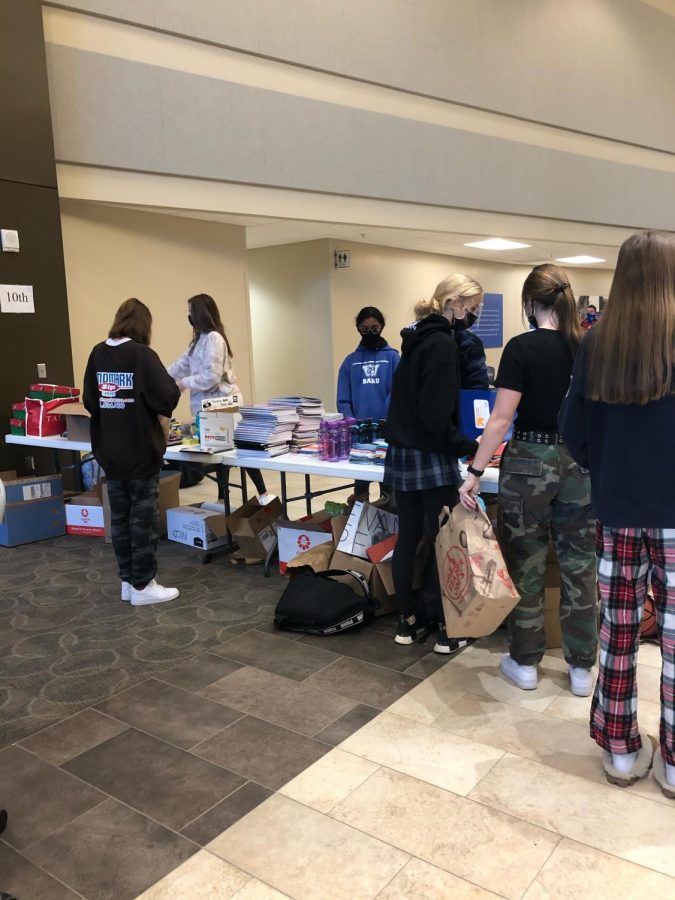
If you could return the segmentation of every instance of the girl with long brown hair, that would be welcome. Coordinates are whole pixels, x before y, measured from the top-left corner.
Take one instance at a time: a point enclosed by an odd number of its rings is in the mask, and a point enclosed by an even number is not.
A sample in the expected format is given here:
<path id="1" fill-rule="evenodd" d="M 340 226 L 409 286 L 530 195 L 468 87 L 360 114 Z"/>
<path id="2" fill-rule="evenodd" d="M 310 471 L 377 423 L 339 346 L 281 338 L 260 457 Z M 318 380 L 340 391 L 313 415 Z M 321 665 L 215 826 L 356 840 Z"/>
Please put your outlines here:
<path id="1" fill-rule="evenodd" d="M 591 735 L 604 750 L 603 763 L 609 782 L 626 787 L 648 774 L 650 767 L 667 798 L 675 798 L 675 234 L 648 231 L 632 235 L 621 247 L 609 298 L 599 324 L 590 332 L 576 361 L 572 384 L 561 418 L 561 432 L 576 462 L 590 470 L 594 511 L 598 519 L 597 538 L 598 574 L 602 605 L 599 676 L 591 708 Z M 636 665 L 643 609 L 650 576 L 662 654 L 660 747 L 653 752 L 652 743 L 638 731 Z"/>
<path id="2" fill-rule="evenodd" d="M 553 539 L 561 573 L 560 621 L 572 692 L 579 696 L 590 696 L 593 686 L 591 670 L 595 663 L 597 646 L 596 599 L 594 560 L 594 518 L 591 506 L 589 478 L 572 458 L 558 434 L 558 414 L 569 385 L 574 359 L 582 337 L 574 296 L 565 270 L 547 263 L 534 268 L 523 284 L 521 304 L 533 330 L 511 339 L 503 352 L 497 380 L 497 398 L 478 450 L 460 492 L 460 500 L 469 509 L 475 508 L 481 475 L 518 414 L 512 438 L 503 457 L 498 496 L 499 531 L 505 559 L 521 599 L 508 621 L 509 653 L 503 657 L 499 667 L 505 676 L 523 690 L 537 689 L 538 667 L 545 653 L 544 606 L 545 575 L 549 545 Z"/>

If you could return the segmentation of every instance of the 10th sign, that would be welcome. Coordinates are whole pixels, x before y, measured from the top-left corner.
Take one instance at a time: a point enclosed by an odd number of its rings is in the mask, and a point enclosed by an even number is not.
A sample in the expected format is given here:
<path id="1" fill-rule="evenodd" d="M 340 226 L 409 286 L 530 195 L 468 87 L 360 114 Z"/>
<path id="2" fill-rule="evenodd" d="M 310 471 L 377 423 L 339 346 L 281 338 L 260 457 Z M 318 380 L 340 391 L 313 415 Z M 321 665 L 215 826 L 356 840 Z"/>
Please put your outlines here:
<path id="1" fill-rule="evenodd" d="M 33 290 L 33 285 L 0 285 L 0 312 L 5 313 L 35 313 L 34 303 Z"/>

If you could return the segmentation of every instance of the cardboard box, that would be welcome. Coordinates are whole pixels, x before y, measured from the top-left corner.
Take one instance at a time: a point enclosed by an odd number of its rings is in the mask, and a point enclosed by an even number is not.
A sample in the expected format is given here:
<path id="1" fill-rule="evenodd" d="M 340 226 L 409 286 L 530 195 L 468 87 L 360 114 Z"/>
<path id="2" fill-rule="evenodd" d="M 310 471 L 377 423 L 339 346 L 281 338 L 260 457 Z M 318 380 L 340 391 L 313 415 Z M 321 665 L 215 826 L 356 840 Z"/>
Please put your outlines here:
<path id="1" fill-rule="evenodd" d="M 398 533 L 398 516 L 366 503 L 356 502 L 353 508 L 338 544 L 338 548 L 341 552 L 367 559 L 367 550 L 391 536 Z"/>
<path id="2" fill-rule="evenodd" d="M 205 412 L 208 411 L 225 410 L 229 412 L 238 412 L 242 399 L 240 393 L 236 392 L 230 395 L 222 397 L 209 398 L 202 401 L 201 410 Z"/>
<path id="3" fill-rule="evenodd" d="M 232 412 L 213 410 L 199 413 L 200 448 L 204 450 L 223 451 L 234 449 L 234 440 L 235 418 Z"/>
<path id="4" fill-rule="evenodd" d="M 392 559 L 394 550 L 398 540 L 398 536 L 396 533 L 373 547 L 368 548 L 367 553 L 368 559 L 375 564 L 390 560 Z"/>
<path id="5" fill-rule="evenodd" d="M 237 543 L 242 554 L 249 559 L 265 559 L 275 545 L 277 537 L 275 523 L 280 518 L 282 511 L 280 499 L 274 498 L 268 505 L 261 505 L 256 497 L 247 502 L 227 518 L 227 525 L 233 540 Z"/>
<path id="6" fill-rule="evenodd" d="M 90 442 L 90 414 L 81 402 L 70 404 L 64 408 L 67 435 L 70 440 Z"/>
<path id="7" fill-rule="evenodd" d="M 325 513 L 319 513 L 297 521 L 280 520 L 277 524 L 280 574 L 285 574 L 287 565 L 290 561 L 300 554 L 318 545 L 332 541 L 332 533 L 330 519 Z"/>
<path id="8" fill-rule="evenodd" d="M 181 473 L 171 470 L 162 470 L 160 474 L 159 499 L 159 537 L 166 537 L 168 529 L 167 522 L 167 510 L 178 507 L 180 503 L 179 489 Z M 104 519 L 105 537 L 105 543 L 112 543 L 111 530 L 111 513 L 106 479 L 103 479 L 101 483 L 96 487 L 96 491 L 102 502 Z"/>
<path id="9" fill-rule="evenodd" d="M 6 507 L 4 516 L 0 524 L 0 546 L 12 547 L 41 540 L 62 536 L 65 532 L 65 515 L 61 475 L 38 476 L 23 478 L 16 478 L 16 473 L 11 471 L 0 474 L 4 485 L 6 497 Z"/>
<path id="10" fill-rule="evenodd" d="M 98 537 L 105 537 L 105 526 L 103 502 L 99 492 L 91 491 L 68 498 L 65 503 L 66 525 L 66 533 L 70 535 L 80 535 Z"/>
<path id="11" fill-rule="evenodd" d="M 225 517 L 218 513 L 201 508 L 201 503 L 196 505 L 179 507 L 167 511 L 168 538 L 173 541 L 191 546 L 201 550 L 210 550 L 229 543 L 229 539 Z"/>
<path id="12" fill-rule="evenodd" d="M 330 569 L 338 569 L 355 570 L 364 576 L 368 582 L 371 595 L 380 602 L 380 607 L 374 615 L 378 616 L 384 615 L 399 609 L 394 594 L 393 579 L 390 562 L 380 563 L 375 565 L 366 560 L 337 551 L 334 554 L 330 564 Z M 335 580 L 345 583 L 354 589 L 354 581 L 348 576 L 336 576 Z"/>

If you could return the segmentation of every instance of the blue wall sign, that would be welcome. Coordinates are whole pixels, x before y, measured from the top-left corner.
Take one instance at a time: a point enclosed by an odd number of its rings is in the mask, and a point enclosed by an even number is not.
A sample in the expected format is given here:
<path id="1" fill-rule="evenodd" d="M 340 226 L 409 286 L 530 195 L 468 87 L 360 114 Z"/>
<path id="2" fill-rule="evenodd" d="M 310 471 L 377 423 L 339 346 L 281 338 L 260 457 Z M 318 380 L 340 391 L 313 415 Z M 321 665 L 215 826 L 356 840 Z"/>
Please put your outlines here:
<path id="1" fill-rule="evenodd" d="M 501 348 L 503 344 L 503 295 L 494 293 L 484 293 L 484 305 L 479 320 L 470 330 L 481 338 L 485 348 Z"/>

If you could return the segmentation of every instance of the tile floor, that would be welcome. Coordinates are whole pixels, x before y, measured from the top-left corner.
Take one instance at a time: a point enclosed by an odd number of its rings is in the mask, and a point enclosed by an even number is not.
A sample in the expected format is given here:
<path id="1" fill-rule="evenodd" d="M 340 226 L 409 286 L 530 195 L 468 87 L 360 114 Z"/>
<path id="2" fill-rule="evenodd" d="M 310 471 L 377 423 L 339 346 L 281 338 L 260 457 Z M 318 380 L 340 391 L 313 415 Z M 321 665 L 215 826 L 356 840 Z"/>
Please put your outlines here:
<path id="1" fill-rule="evenodd" d="M 624 792 L 605 783 L 596 746 L 588 739 L 588 701 L 570 696 L 560 650 L 547 654 L 538 691 L 525 694 L 503 680 L 497 670 L 503 635 L 483 640 L 448 662 L 429 653 L 430 645 L 399 648 L 392 643 L 392 622 L 384 618 L 360 632 L 323 640 L 273 633 L 269 600 L 257 593 L 261 569 L 237 566 L 238 578 L 225 579 L 227 561 L 213 563 L 207 602 L 193 591 L 175 615 L 175 629 L 212 617 L 234 589 L 261 603 L 233 630 L 219 628 L 189 656 L 137 669 L 123 689 L 108 690 L 47 727 L 18 735 L 0 754 L 0 804 L 10 809 L 10 825 L 0 840 L 0 888 L 23 900 L 99 900 L 236 898 L 240 900 L 363 898 L 576 898 L 624 900 L 675 897 L 675 807 L 649 779 Z M 654 646 L 641 648 L 639 671 L 641 723 L 646 732 L 657 734 L 660 656 Z M 21 645 L 22 658 L 54 650 L 35 637 Z M 174 639 L 159 623 L 150 625 L 154 651 Z M 107 631 L 88 643 L 92 666 L 105 651 Z M 24 695 L 39 690 L 14 662 L 12 672 Z M 186 492 L 185 499 L 214 496 L 208 484 Z M 64 563 L 64 546 L 42 552 Z M 178 570 L 192 577 L 192 571 L 176 552 Z M 17 612 L 23 592 L 10 585 Z M 110 562 L 107 548 L 100 556 L 101 573 Z M 61 628 L 51 617 L 40 627 Z"/>

